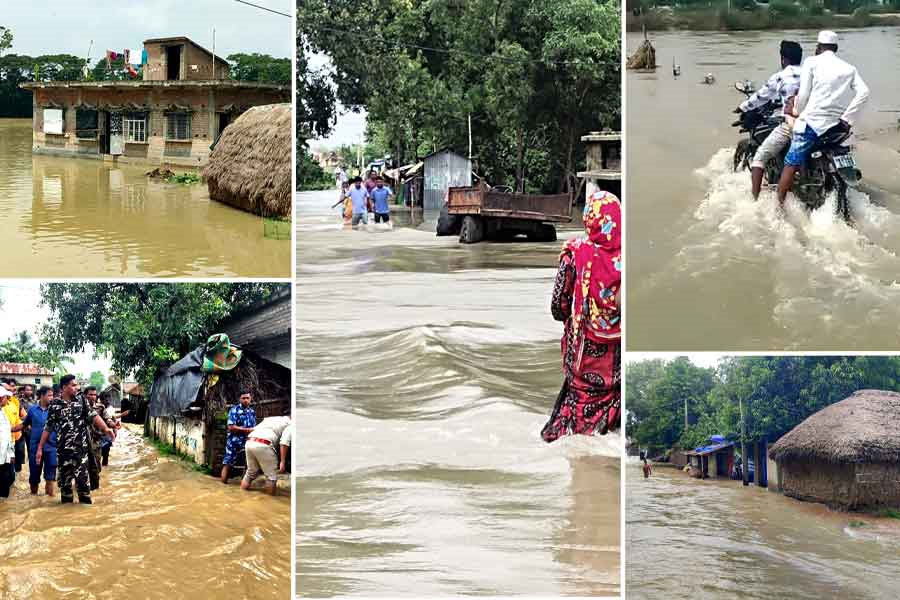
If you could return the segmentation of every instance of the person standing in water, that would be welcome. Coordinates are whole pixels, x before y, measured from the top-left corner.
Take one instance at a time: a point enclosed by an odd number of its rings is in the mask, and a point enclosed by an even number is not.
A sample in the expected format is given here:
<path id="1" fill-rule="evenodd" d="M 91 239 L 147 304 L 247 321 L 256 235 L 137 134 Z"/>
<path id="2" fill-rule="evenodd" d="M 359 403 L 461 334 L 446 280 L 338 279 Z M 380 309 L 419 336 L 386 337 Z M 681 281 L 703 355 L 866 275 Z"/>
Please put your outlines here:
<path id="1" fill-rule="evenodd" d="M 56 479 L 58 465 L 55 433 L 51 434 L 43 449 L 43 456 L 41 462 L 36 462 L 37 450 L 41 436 L 46 424 L 50 404 L 53 400 L 53 393 L 51 388 L 44 386 L 38 389 L 37 401 L 29 408 L 23 425 L 30 426 L 31 430 L 28 441 L 29 455 L 29 483 L 32 496 L 37 494 L 42 476 L 45 482 L 45 491 L 47 496 L 53 496 L 55 492 L 54 487 Z"/>
<path id="2" fill-rule="evenodd" d="M 385 186 L 383 178 L 377 175 L 375 187 L 369 192 L 374 204 L 374 219 L 376 224 L 381 222 L 390 223 L 390 201 L 394 195 L 390 187 Z"/>
<path id="3" fill-rule="evenodd" d="M 587 199 L 583 217 L 587 237 L 577 237 L 566 242 L 561 253 L 551 304 L 553 318 L 564 323 L 564 332 L 561 340 L 564 380 L 551 416 L 540 434 L 547 443 L 565 435 L 580 434 L 588 435 L 603 434 L 620 427 L 620 314 L 618 301 L 621 282 L 621 207 L 617 197 L 605 191 L 597 191 Z"/>
<path id="4" fill-rule="evenodd" d="M 227 484 L 230 470 L 244 450 L 248 435 L 257 424 L 255 411 L 250 405 L 252 401 L 251 391 L 247 389 L 241 391 L 238 404 L 232 407 L 229 411 L 227 419 L 227 427 L 228 433 L 226 438 L 225 453 L 221 470 L 220 477 L 223 484 Z"/>
<path id="5" fill-rule="evenodd" d="M 652 473 L 652 469 L 645 456 L 642 458 L 643 463 L 643 467 L 642 467 L 644 479 L 649 478 Z"/>

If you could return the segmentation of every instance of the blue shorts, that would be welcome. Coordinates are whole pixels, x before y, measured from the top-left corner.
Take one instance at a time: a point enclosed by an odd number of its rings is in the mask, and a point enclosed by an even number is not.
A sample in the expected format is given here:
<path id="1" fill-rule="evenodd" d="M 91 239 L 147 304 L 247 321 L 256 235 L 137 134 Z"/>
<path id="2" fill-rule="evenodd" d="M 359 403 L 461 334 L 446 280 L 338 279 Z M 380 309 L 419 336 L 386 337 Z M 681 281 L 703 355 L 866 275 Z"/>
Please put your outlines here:
<path id="1" fill-rule="evenodd" d="M 803 132 L 794 132 L 792 137 L 791 144 L 785 159 L 785 166 L 800 167 L 806 161 L 819 138 L 813 129 L 807 124 Z"/>
<path id="2" fill-rule="evenodd" d="M 44 481 L 55 481 L 57 478 L 57 469 L 58 463 L 57 454 L 55 449 L 50 449 L 45 446 L 43 453 L 41 466 L 35 462 L 36 448 L 33 452 L 29 452 L 29 483 L 37 486 L 40 482 L 42 473 Z"/>
<path id="3" fill-rule="evenodd" d="M 225 451 L 223 459 L 223 465 L 235 465 L 243 451 L 246 440 L 246 437 L 236 437 L 229 435 L 226 439 Z"/>

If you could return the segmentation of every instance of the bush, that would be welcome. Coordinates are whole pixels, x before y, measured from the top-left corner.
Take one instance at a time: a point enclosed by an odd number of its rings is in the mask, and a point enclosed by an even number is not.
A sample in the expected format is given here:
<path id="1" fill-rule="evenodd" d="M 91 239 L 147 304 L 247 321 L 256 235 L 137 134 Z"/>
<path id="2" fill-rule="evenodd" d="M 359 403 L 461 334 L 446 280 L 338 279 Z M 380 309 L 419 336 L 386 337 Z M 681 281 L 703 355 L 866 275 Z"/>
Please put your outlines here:
<path id="1" fill-rule="evenodd" d="M 872 25 L 874 22 L 871 12 L 867 7 L 860 7 L 854 11 L 851 18 L 854 25 L 858 27 L 866 27 Z"/>
<path id="2" fill-rule="evenodd" d="M 771 0 L 769 7 L 770 13 L 773 19 L 777 20 L 786 17 L 798 17 L 803 15 L 806 11 L 805 7 L 789 0 Z"/>

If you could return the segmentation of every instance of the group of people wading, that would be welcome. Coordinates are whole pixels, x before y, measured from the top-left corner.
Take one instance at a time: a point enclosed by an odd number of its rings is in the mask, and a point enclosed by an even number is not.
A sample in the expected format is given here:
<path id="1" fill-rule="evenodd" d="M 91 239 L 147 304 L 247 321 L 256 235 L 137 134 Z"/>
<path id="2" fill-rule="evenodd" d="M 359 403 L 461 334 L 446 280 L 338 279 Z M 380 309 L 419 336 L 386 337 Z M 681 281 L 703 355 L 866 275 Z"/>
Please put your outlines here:
<path id="1" fill-rule="evenodd" d="M 74 375 L 64 375 L 54 387 L 41 386 L 35 391 L 32 385 L 26 384 L 19 387 L 14 379 L 3 380 L 0 390 L 0 492 L 0 497 L 7 498 L 18 474 L 22 471 L 27 450 L 31 494 L 38 494 L 41 480 L 45 481 L 45 494 L 50 496 L 54 495 L 54 482 L 58 479 L 61 503 L 73 503 L 76 492 L 80 503 L 92 504 L 91 492 L 100 488 L 100 474 L 102 467 L 108 465 L 109 450 L 122 423 L 111 416 L 105 403 L 99 399 L 96 387 L 88 386 L 82 393 Z"/>
<path id="2" fill-rule="evenodd" d="M 385 184 L 384 178 L 372 169 L 364 182 L 361 177 L 356 177 L 351 181 L 340 181 L 341 189 L 338 201 L 331 208 L 343 205 L 343 214 L 344 222 L 352 227 L 368 224 L 368 213 L 374 213 L 374 223 L 390 224 L 390 204 L 394 196 L 393 190 Z"/>

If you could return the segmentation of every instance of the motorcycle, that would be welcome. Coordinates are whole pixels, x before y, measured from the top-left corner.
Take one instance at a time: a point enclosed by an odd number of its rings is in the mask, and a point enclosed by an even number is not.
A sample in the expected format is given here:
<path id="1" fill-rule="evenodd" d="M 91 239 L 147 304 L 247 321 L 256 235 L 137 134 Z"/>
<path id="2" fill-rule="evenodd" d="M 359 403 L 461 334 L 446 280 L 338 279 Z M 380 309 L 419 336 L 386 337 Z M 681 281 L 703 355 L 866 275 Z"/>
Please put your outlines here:
<path id="1" fill-rule="evenodd" d="M 837 193 L 836 214 L 850 224 L 851 220 L 849 209 L 848 188 L 858 189 L 862 175 L 856 164 L 851 147 L 843 144 L 851 135 L 849 128 L 837 126 L 822 134 L 807 160 L 798 171 L 792 188 L 796 196 L 811 210 L 820 208 L 829 194 Z M 731 125 L 739 128 L 739 132 L 749 134 L 744 138 L 740 139 L 735 149 L 733 167 L 735 171 L 750 169 L 750 164 L 758 148 L 770 133 L 782 123 L 780 102 L 769 102 L 757 108 L 740 113 L 739 118 Z M 787 148 L 776 157 L 770 159 L 764 167 L 764 183 L 776 186 L 781 175 Z M 749 97 L 753 92 L 752 82 L 735 82 L 735 89 Z"/>

